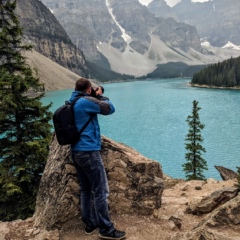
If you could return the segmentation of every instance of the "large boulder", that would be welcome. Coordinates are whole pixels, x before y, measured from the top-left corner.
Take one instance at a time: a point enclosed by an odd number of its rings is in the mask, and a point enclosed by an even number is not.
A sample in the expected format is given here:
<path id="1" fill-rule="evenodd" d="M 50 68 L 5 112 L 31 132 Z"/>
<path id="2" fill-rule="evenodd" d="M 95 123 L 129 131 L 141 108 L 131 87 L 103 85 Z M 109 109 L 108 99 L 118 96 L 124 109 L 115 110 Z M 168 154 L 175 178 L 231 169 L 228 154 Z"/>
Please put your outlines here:
<path id="1" fill-rule="evenodd" d="M 228 187 L 215 191 L 209 195 L 197 197 L 193 198 L 191 202 L 188 204 L 187 213 L 197 214 L 198 215 L 208 213 L 213 211 L 213 210 L 227 202 L 237 196 L 239 189 L 238 191 L 237 187 Z"/>
<path id="2" fill-rule="evenodd" d="M 240 229 L 240 193 L 237 196 L 216 209 L 212 212 L 206 215 L 200 222 L 197 227 L 194 228 L 190 231 L 186 233 L 177 233 L 170 238 L 172 240 L 179 240 L 177 239 L 186 240 L 236 240 L 240 239 L 239 237 Z"/>
<path id="3" fill-rule="evenodd" d="M 150 215 L 155 210 L 161 208 L 161 198 L 163 190 L 163 175 L 161 165 L 157 162 L 144 157 L 133 149 L 124 145 L 113 141 L 103 136 L 102 141 L 102 156 L 108 177 L 110 190 L 109 203 L 110 211 L 121 214 L 128 213 L 126 214 L 136 213 L 144 215 Z M 37 199 L 35 212 L 34 216 L 35 220 L 35 226 L 48 230 L 57 228 L 61 228 L 62 224 L 80 214 L 79 207 L 79 192 L 80 188 L 78 183 L 76 171 L 71 159 L 71 152 L 69 146 L 60 146 L 57 142 L 54 136 L 50 148 L 49 158 L 42 177 Z"/>

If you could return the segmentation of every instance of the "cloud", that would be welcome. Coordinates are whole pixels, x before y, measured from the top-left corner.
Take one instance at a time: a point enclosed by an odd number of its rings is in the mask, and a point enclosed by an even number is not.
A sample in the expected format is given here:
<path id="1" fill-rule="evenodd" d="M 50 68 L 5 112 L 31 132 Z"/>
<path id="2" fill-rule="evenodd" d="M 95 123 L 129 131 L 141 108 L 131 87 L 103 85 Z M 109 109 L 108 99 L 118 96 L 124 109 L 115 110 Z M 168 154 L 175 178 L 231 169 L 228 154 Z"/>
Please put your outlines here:
<path id="1" fill-rule="evenodd" d="M 180 1 L 182 0 L 165 0 L 169 6 L 173 6 Z M 139 0 L 140 3 L 144 5 L 148 5 L 149 3 L 153 1 L 154 0 Z"/>

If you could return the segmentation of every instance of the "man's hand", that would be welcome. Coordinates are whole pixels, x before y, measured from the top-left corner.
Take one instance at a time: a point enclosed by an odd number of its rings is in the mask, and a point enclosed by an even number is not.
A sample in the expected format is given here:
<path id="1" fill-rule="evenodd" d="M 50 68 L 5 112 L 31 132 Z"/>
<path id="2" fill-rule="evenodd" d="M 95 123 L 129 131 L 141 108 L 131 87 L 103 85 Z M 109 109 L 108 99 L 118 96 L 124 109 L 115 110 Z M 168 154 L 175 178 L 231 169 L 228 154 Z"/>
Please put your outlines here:
<path id="1" fill-rule="evenodd" d="M 103 88 L 99 87 L 95 89 L 97 90 L 95 92 L 97 96 L 100 95 L 102 95 L 103 94 L 102 89 Z"/>

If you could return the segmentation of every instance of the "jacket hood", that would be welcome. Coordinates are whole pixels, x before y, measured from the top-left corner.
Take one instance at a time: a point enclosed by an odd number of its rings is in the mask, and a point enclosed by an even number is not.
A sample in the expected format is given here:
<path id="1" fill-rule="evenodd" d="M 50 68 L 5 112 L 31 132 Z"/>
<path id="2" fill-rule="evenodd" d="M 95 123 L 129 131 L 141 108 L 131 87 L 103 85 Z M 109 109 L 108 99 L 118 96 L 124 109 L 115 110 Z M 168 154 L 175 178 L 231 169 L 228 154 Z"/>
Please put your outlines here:
<path id="1" fill-rule="evenodd" d="M 69 101 L 71 103 L 74 99 L 75 98 L 80 95 L 85 96 L 90 96 L 88 94 L 80 91 L 73 91 Z"/>

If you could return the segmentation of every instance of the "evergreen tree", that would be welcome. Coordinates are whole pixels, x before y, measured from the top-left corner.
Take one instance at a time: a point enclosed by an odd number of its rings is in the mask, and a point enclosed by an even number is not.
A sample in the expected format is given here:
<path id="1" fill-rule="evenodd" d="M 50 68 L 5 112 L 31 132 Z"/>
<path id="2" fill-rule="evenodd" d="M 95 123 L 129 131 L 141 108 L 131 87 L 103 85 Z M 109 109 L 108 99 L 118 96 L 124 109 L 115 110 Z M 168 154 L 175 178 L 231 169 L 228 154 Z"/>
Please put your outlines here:
<path id="1" fill-rule="evenodd" d="M 187 135 L 185 139 L 186 142 L 185 145 L 187 152 L 185 156 L 187 162 L 186 163 L 182 165 L 184 172 L 185 170 L 186 179 L 189 180 L 204 180 L 205 178 L 203 174 L 202 175 L 203 170 L 207 170 L 207 163 L 202 157 L 202 152 L 206 152 L 205 148 L 203 148 L 201 144 L 203 141 L 203 139 L 201 135 L 201 131 L 204 127 L 204 124 L 201 124 L 199 117 L 198 111 L 202 108 L 198 107 L 198 103 L 195 99 L 193 102 L 193 106 L 192 115 L 188 116 L 186 121 L 187 121 L 189 126 L 189 130 Z"/>
<path id="2" fill-rule="evenodd" d="M 16 0 L 0 0 L 0 207 L 0 220 L 7 221 L 19 218 L 23 219 L 33 214 L 35 205 L 35 200 L 42 172 L 43 172 L 48 153 L 48 147 L 51 136 L 51 126 L 50 122 L 52 115 L 49 109 L 51 105 L 43 106 L 40 100 L 43 96 L 43 91 L 39 92 L 41 85 L 36 75 L 28 65 L 22 55 L 22 51 L 30 50 L 31 47 L 22 43 L 22 30 L 18 19 L 15 13 L 16 4 Z"/>

